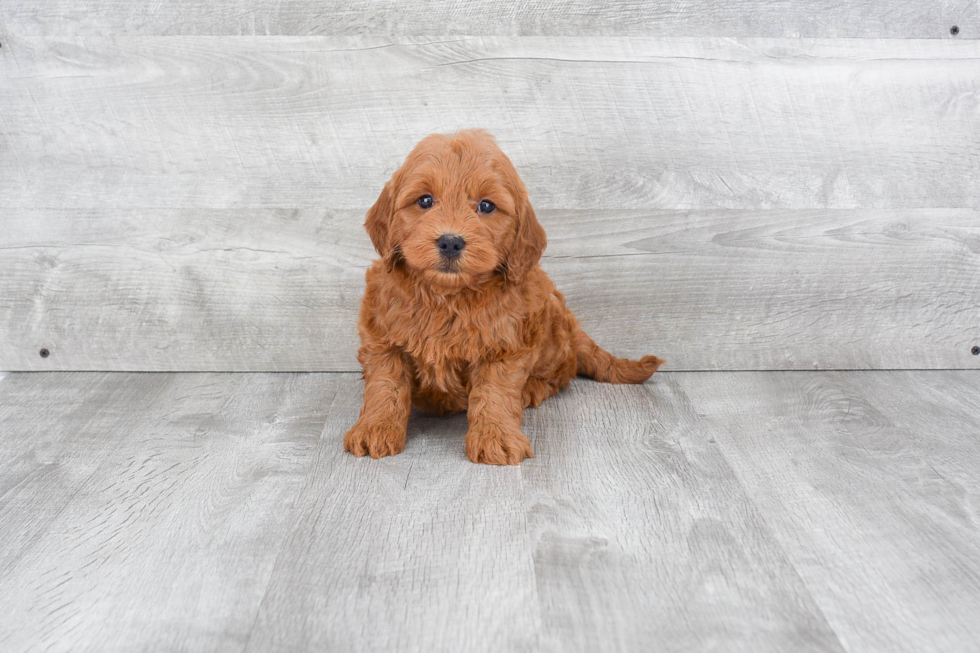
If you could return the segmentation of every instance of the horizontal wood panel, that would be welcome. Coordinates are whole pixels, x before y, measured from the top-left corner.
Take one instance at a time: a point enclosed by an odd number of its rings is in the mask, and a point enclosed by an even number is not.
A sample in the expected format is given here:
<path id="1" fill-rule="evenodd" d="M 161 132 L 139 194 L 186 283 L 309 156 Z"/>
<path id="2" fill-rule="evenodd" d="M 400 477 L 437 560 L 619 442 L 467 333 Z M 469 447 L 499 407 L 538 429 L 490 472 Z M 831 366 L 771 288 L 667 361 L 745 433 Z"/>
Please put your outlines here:
<path id="1" fill-rule="evenodd" d="M 843 3 L 832 0 L 785 0 L 777 3 L 760 0 L 732 3 L 685 0 L 663 3 L 616 0 L 608 2 L 543 0 L 521 3 L 466 1 L 422 0 L 408 4 L 387 0 L 350 0 L 328 3 L 305 0 L 266 1 L 238 0 L 209 3 L 198 0 L 175 0 L 153 3 L 136 3 L 125 0 L 6 0 L 0 7 L 0 27 L 15 33 L 38 35 L 107 35 L 124 34 L 147 35 L 337 35 L 367 33 L 391 36 L 437 32 L 441 34 L 538 35 L 592 36 L 597 35 L 827 37 L 949 38 L 951 25 L 960 27 L 957 38 L 977 38 L 979 22 L 977 4 L 968 0 L 933 0 L 899 3 L 886 7 L 875 0 L 857 0 Z"/>
<path id="2" fill-rule="evenodd" d="M 658 354 L 669 361 L 668 369 L 979 368 L 980 358 L 969 352 L 980 340 L 980 212 L 970 210 L 842 211 L 578 211 L 540 211 L 550 241 L 543 263 L 586 328 L 601 345 L 620 355 Z M 4 242 L 0 253 L 0 369 L 193 370 L 356 370 L 356 311 L 363 289 L 363 271 L 375 255 L 362 227 L 363 211 L 255 210 L 14 210 L 6 212 Z M 51 350 L 48 359 L 37 355 L 41 347 Z"/>
<path id="3" fill-rule="evenodd" d="M 365 209 L 414 143 L 427 133 L 480 125 L 494 132 L 521 172 L 540 208 L 977 208 L 980 204 L 980 129 L 980 43 L 973 41 L 585 38 L 430 38 L 426 42 L 400 43 L 369 37 L 207 37 L 29 38 L 16 35 L 0 47 L 0 205 L 7 208 L 252 207 L 311 207 Z"/>

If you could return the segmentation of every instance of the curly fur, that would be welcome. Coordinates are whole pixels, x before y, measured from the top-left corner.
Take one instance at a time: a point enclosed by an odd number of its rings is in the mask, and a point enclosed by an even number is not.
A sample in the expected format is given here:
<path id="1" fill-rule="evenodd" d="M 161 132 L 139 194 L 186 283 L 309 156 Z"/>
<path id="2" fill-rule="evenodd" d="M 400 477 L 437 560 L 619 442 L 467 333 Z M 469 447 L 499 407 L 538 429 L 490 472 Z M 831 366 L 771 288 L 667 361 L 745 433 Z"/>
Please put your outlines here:
<path id="1" fill-rule="evenodd" d="M 361 344 L 358 354 L 365 378 L 364 401 L 359 420 L 345 435 L 344 448 L 357 456 L 378 457 L 400 453 L 405 445 L 407 423 L 412 405 L 434 413 L 467 412 L 466 454 L 474 463 L 515 464 L 532 455 L 529 439 L 520 431 L 524 407 L 534 407 L 566 386 L 577 373 L 610 383 L 642 383 L 665 361 L 650 355 L 636 361 L 613 357 L 584 333 L 558 290 L 538 264 L 547 238 L 535 215 L 524 186 L 510 160 L 484 130 L 467 130 L 451 135 L 433 134 L 419 143 L 388 182 L 367 215 L 365 226 L 381 258 L 368 268 L 358 324 Z M 459 258 L 448 262 L 439 251 L 435 241 L 446 232 L 461 236 L 466 242 Z M 478 213 L 477 207 L 485 198 L 497 206 L 491 214 Z M 423 210 L 416 201 L 423 195 L 433 196 L 433 206 Z"/>

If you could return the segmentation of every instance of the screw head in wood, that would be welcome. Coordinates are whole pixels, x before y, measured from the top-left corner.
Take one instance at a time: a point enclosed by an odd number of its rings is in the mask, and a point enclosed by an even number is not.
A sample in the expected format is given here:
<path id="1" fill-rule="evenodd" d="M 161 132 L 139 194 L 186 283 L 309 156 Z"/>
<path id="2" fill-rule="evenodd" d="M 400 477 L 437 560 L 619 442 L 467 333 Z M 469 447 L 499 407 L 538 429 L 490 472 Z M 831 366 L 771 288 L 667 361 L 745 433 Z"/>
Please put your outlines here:
<path id="1" fill-rule="evenodd" d="M 956 36 L 959 32 L 959 27 L 955 25 L 950 28 L 950 34 L 954 36 Z"/>
<path id="2" fill-rule="evenodd" d="M 42 348 L 39 353 L 42 358 L 47 358 L 50 354 L 49 350 L 46 348 Z"/>
<path id="3" fill-rule="evenodd" d="M 971 349 L 971 353 L 974 355 L 980 355 L 980 346 L 973 346 Z"/>

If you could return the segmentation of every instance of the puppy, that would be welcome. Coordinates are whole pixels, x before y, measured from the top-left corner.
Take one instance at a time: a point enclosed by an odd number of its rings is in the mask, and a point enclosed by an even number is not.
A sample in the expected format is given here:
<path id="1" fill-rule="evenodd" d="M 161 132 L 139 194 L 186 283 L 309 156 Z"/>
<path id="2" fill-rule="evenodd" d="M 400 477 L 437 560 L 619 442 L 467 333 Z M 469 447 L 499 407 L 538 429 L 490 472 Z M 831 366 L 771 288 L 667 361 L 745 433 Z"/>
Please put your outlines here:
<path id="1" fill-rule="evenodd" d="M 450 135 L 433 134 L 419 143 L 387 183 L 366 217 L 365 227 L 381 259 L 369 266 L 358 322 L 361 343 L 358 353 L 365 381 L 363 406 L 357 423 L 345 434 L 344 448 L 356 456 L 378 457 L 400 453 L 406 443 L 406 427 L 412 405 L 437 414 L 467 411 L 469 427 L 465 440 L 466 454 L 472 462 L 511 466 L 534 454 L 521 428 L 524 407 L 534 407 L 566 386 L 576 373 L 609 383 L 643 383 L 666 361 L 651 355 L 636 361 L 613 357 L 584 333 L 558 290 L 538 264 L 546 245 L 546 234 L 536 218 L 525 187 L 508 157 L 498 148 L 493 137 L 483 130 L 469 130 Z"/>

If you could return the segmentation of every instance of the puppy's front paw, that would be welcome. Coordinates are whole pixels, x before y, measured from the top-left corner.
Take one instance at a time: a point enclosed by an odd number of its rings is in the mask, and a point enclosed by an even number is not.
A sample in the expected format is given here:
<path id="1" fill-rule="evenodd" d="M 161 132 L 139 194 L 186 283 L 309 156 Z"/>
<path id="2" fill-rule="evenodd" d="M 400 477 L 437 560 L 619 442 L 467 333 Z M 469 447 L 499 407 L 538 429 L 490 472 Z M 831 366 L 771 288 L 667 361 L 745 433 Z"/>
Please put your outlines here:
<path id="1" fill-rule="evenodd" d="M 472 426 L 466 436 L 466 453 L 471 462 L 498 465 L 518 465 L 523 459 L 533 456 L 529 439 L 518 429 L 510 430 L 494 426 L 486 427 Z"/>
<path id="2" fill-rule="evenodd" d="M 388 455 L 396 455 L 403 450 L 406 440 L 406 430 L 404 426 L 388 421 L 367 423 L 360 419 L 344 436 L 344 448 L 358 457 L 368 455 L 376 459 Z"/>

